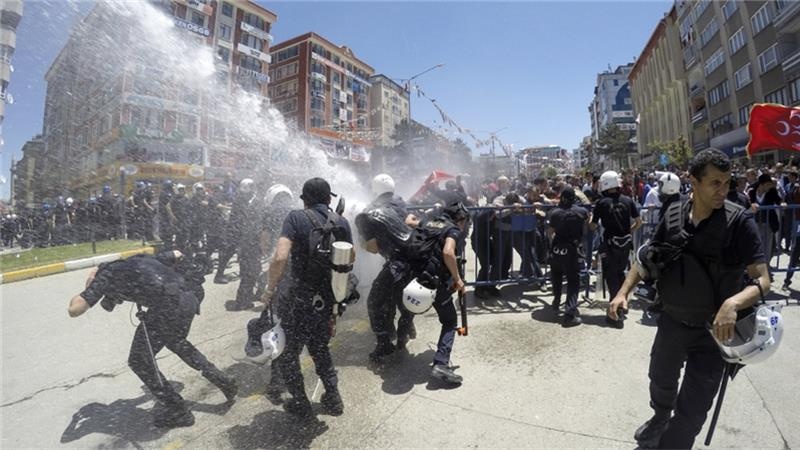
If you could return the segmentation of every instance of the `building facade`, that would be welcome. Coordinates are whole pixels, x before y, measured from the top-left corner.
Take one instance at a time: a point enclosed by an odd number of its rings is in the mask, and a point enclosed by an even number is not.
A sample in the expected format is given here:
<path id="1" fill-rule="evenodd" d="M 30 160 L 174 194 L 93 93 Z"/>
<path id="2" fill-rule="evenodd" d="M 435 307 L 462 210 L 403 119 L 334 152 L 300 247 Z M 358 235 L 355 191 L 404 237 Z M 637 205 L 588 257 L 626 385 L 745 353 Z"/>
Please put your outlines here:
<path id="1" fill-rule="evenodd" d="M 796 104 L 800 99 L 800 55 L 798 51 L 797 31 L 800 27 L 797 2 L 785 1 L 739 1 L 731 0 L 716 2 L 703 0 L 676 2 L 684 65 L 687 75 L 693 150 L 698 151 L 708 147 L 717 147 L 736 160 L 746 158 L 747 128 L 750 110 L 755 103 Z M 769 162 L 788 157 L 790 153 L 778 149 L 756 155 L 755 159 L 760 162 Z"/>
<path id="2" fill-rule="evenodd" d="M 550 146 L 529 147 L 519 151 L 516 158 L 520 167 L 520 172 L 531 178 L 538 176 L 547 168 L 551 167 L 559 174 L 570 173 L 574 170 L 573 161 L 573 151 L 561 147 L 557 145 L 548 145 Z"/>
<path id="3" fill-rule="evenodd" d="M 11 193 L 11 202 L 12 206 L 18 205 L 22 202 L 27 205 L 32 205 L 42 199 L 41 182 L 44 179 L 42 175 L 44 150 L 44 141 L 40 134 L 25 143 L 22 148 L 23 158 L 12 165 L 11 180 L 12 178 Z"/>
<path id="4" fill-rule="evenodd" d="M 147 18 L 132 18 L 121 11 L 118 3 L 100 1 L 73 30 L 66 44 L 45 75 L 47 84 L 44 121 L 46 196 L 53 196 L 68 192 L 78 195 L 90 195 L 108 184 L 116 191 L 129 190 L 135 180 L 159 181 L 165 178 L 188 183 L 219 178 L 221 173 L 237 173 L 253 166 L 254 153 L 243 146 L 229 130 L 230 124 L 217 117 L 219 95 L 232 95 L 240 91 L 252 93 L 266 102 L 270 31 L 275 15 L 250 1 L 222 2 L 211 0 L 151 0 L 157 14 L 165 14 L 173 20 L 174 32 L 164 36 L 164 46 L 144 44 L 140 34 L 154 31 L 145 29 Z M 210 47 L 216 55 L 213 72 L 217 84 L 223 88 L 212 95 L 195 80 L 192 67 L 181 52 L 180 42 Z"/>
<path id="5" fill-rule="evenodd" d="M 636 128 L 635 117 L 628 77 L 634 65 L 632 62 L 626 65 L 619 66 L 614 70 L 608 70 L 597 75 L 597 83 L 594 89 L 594 96 L 589 108 L 593 142 L 597 142 L 604 128 L 613 123 L 623 130 L 627 131 L 630 136 L 632 150 L 636 146 Z M 603 166 L 613 163 L 600 156 L 596 162 Z"/>
<path id="6" fill-rule="evenodd" d="M 399 143 L 392 138 L 398 124 L 409 118 L 409 93 L 401 86 L 384 75 L 380 74 L 370 77 L 371 86 L 370 91 L 370 104 L 372 105 L 371 126 L 379 135 L 374 144 L 389 148 Z"/>
<path id="7" fill-rule="evenodd" d="M 370 149 L 379 136 L 371 127 L 370 89 L 372 84 L 369 80 L 375 69 L 356 57 L 350 47 L 337 45 L 315 33 L 308 33 L 277 44 L 271 50 L 273 64 L 269 72 L 271 83 L 269 96 L 274 106 L 301 131 L 305 132 L 323 148 L 330 158 L 365 165 L 370 161 Z"/>
<path id="8" fill-rule="evenodd" d="M 13 97 L 8 93 L 8 88 L 12 71 L 11 61 L 16 45 L 16 29 L 22 17 L 23 11 L 23 7 L 22 0 L 3 0 L 0 4 L 0 126 L 2 126 L 5 112 L 5 104 L 13 102 Z"/>
<path id="9" fill-rule="evenodd" d="M 637 144 L 640 167 L 652 167 L 661 161 L 660 154 L 653 149 L 653 145 L 683 138 L 686 142 L 690 142 L 690 133 L 688 111 L 688 95 L 677 20 L 677 11 L 675 6 L 661 19 L 641 54 L 634 64 L 629 76 L 633 105 L 637 115 Z"/>

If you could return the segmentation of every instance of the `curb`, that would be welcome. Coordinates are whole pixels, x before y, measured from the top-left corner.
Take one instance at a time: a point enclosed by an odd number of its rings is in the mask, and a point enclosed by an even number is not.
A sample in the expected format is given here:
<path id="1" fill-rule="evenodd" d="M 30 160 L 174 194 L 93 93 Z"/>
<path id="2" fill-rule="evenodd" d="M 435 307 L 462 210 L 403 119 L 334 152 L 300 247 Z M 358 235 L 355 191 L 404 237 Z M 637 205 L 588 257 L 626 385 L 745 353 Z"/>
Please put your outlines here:
<path id="1" fill-rule="evenodd" d="M 83 259 L 45 265 L 37 267 L 8 272 L 0 275 L 0 284 L 4 284 L 44 276 L 91 267 L 97 266 L 102 263 L 123 259 L 139 254 L 153 254 L 155 250 L 152 246 L 117 253 L 101 255 Z"/>

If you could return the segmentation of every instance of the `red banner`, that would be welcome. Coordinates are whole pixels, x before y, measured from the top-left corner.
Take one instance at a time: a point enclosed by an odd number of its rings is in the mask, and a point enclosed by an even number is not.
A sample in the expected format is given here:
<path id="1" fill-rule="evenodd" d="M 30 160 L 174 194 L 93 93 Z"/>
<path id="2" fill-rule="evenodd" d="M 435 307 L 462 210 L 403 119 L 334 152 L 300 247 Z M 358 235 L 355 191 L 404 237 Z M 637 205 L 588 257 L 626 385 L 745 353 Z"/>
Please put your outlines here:
<path id="1" fill-rule="evenodd" d="M 748 130 L 750 137 L 747 147 L 747 155 L 751 156 L 756 153 L 775 149 L 800 151 L 800 108 L 792 108 L 774 104 L 756 104 L 751 108 Z"/>
<path id="2" fill-rule="evenodd" d="M 438 170 L 434 170 L 426 179 L 422 186 L 420 188 L 411 198 L 411 200 L 415 200 L 422 199 L 428 190 L 428 185 L 433 182 L 438 183 L 442 181 L 455 178 L 456 177 L 445 172 Z"/>

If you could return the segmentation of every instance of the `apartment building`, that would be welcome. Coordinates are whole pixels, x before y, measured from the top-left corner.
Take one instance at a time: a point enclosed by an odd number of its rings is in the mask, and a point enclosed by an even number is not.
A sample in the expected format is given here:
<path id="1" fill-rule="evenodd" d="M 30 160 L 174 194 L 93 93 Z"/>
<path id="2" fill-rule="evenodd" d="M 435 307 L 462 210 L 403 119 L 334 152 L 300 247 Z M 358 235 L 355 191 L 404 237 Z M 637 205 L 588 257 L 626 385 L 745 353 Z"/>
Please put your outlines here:
<path id="1" fill-rule="evenodd" d="M 269 74 L 271 82 L 269 96 L 274 106 L 301 131 L 305 132 L 321 146 L 331 159 L 363 163 L 369 162 L 371 148 L 379 137 L 378 133 L 371 129 L 370 80 L 375 69 L 359 59 L 349 47 L 337 45 L 315 33 L 310 32 L 274 45 L 271 50 L 272 64 Z"/>
<path id="2" fill-rule="evenodd" d="M 401 86 L 384 75 L 380 74 L 371 77 L 370 102 L 372 107 L 371 126 L 379 135 L 374 144 L 386 147 L 390 147 L 399 143 L 392 139 L 396 128 L 400 123 L 409 119 L 409 93 Z"/>
<path id="3" fill-rule="evenodd" d="M 677 1 L 675 7 L 677 12 L 684 66 L 687 76 L 692 143 L 695 152 L 708 147 L 719 148 L 734 159 L 745 159 L 748 136 L 746 128 L 751 107 L 756 103 L 796 104 L 799 100 L 800 74 L 797 33 L 800 26 L 798 3 L 785 0 L 771 1 L 720 1 L 700 0 L 696 1 Z M 769 162 L 789 157 L 786 150 L 776 149 L 756 156 L 758 162 Z"/>
<path id="4" fill-rule="evenodd" d="M 23 7 L 22 0 L 3 0 L 0 4 L 0 128 L 2 125 L 5 113 L 5 104 L 13 102 L 13 97 L 9 94 L 8 89 L 12 71 L 11 61 L 16 45 L 16 29 L 22 17 L 23 11 Z"/>
<path id="5" fill-rule="evenodd" d="M 116 191 L 129 189 L 136 179 L 157 182 L 167 179 L 189 183 L 202 180 L 214 181 L 229 173 L 247 172 L 259 156 L 251 149 L 242 147 L 227 123 L 216 116 L 218 98 L 205 94 L 189 73 L 169 73 L 170 66 L 161 65 L 161 61 L 178 60 L 186 55 L 175 54 L 174 48 L 141 45 L 142 22 L 120 12 L 119 4 L 101 0 L 73 30 L 67 42 L 45 75 L 47 84 L 43 131 L 45 150 L 46 196 L 55 196 L 67 191 L 77 195 L 91 195 L 105 185 L 112 185 Z M 163 40 L 180 39 L 210 47 L 217 55 L 214 77 L 232 95 L 240 91 L 250 92 L 267 100 L 270 28 L 278 17 L 251 1 L 219 2 L 212 0 L 153 0 L 149 3 L 172 19 L 175 30 Z"/>
<path id="6" fill-rule="evenodd" d="M 629 76 L 634 109 L 637 113 L 637 147 L 639 155 L 639 165 L 643 167 L 652 167 L 659 163 L 660 155 L 653 149 L 653 145 L 683 138 L 686 142 L 690 142 L 690 126 L 688 114 L 688 95 L 678 27 L 677 9 L 674 5 L 669 12 L 660 20 L 642 52 L 634 64 Z"/>
<path id="7" fill-rule="evenodd" d="M 632 149 L 636 147 L 636 125 L 633 105 L 628 77 L 634 66 L 633 62 L 623 66 L 618 66 L 614 71 L 610 68 L 606 71 L 597 75 L 597 83 L 594 89 L 594 97 L 588 108 L 590 115 L 590 120 L 592 132 L 592 140 L 596 143 L 600 136 L 603 129 L 612 123 L 616 124 L 620 129 L 628 131 L 630 135 Z M 602 154 L 597 157 L 597 162 L 603 169 L 606 165 L 613 166 L 614 161 L 606 161 Z"/>

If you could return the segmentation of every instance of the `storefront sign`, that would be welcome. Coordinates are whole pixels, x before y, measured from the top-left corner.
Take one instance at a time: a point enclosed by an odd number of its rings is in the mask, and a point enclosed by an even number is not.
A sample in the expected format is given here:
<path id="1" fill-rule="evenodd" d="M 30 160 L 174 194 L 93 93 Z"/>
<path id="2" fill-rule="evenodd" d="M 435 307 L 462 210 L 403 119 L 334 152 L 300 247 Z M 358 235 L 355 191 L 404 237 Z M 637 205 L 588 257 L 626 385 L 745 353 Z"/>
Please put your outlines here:
<path id="1" fill-rule="evenodd" d="M 182 28 L 193 32 L 206 37 L 210 37 L 210 31 L 209 29 L 184 20 L 174 16 L 174 22 L 176 27 Z"/>
<path id="2" fill-rule="evenodd" d="M 255 49 L 251 48 L 247 46 L 242 43 L 238 43 L 237 50 L 241 52 L 256 58 L 263 61 L 267 63 L 271 63 L 271 57 L 269 54 L 263 53 Z"/>
<path id="3" fill-rule="evenodd" d="M 258 38 L 266 40 L 270 42 L 273 42 L 273 37 L 268 33 L 245 22 L 241 22 L 241 29 L 246 32 Z"/>
<path id="4" fill-rule="evenodd" d="M 144 138 L 148 139 L 161 140 L 178 143 L 183 141 L 183 135 L 179 130 L 174 130 L 168 133 L 164 133 L 163 130 L 154 129 L 150 129 L 143 127 L 138 127 L 131 125 L 122 125 L 120 128 L 122 138 Z"/>
<path id="5" fill-rule="evenodd" d="M 268 82 L 269 78 L 268 75 L 258 72 L 254 70 L 245 68 L 237 65 L 237 72 L 242 75 L 248 76 L 256 79 L 260 82 Z"/>

